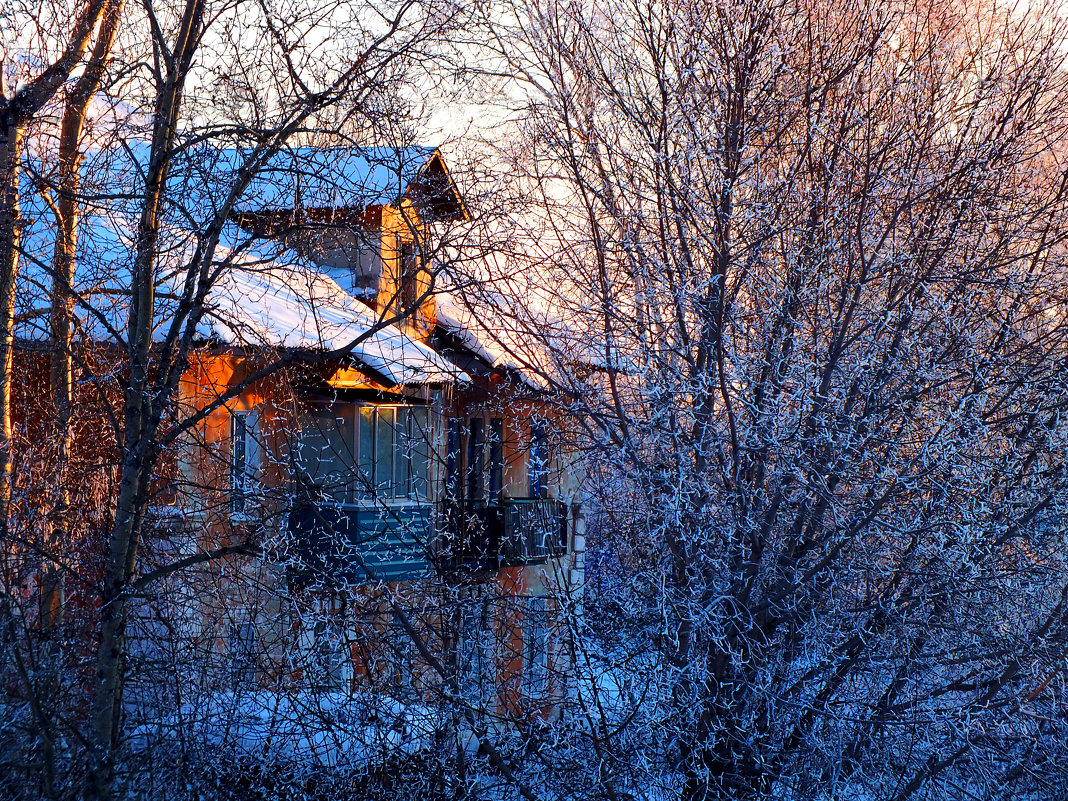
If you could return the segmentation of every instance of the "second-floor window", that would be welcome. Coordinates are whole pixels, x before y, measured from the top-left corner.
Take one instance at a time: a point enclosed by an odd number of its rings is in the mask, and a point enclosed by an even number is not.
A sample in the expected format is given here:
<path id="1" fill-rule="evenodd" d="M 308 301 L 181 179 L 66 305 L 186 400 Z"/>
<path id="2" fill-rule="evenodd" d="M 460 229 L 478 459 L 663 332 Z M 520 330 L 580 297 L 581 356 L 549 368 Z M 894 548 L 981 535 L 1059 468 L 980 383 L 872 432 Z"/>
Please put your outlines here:
<path id="1" fill-rule="evenodd" d="M 459 418 L 449 418 L 447 425 L 446 449 L 445 491 L 448 498 L 455 500 L 461 495 L 461 478 L 462 456 L 461 445 L 463 437 L 463 420 Z"/>
<path id="2" fill-rule="evenodd" d="M 503 499 L 504 477 L 504 427 L 503 420 L 499 418 L 491 418 L 489 422 L 489 463 L 488 468 L 489 490 L 489 497 L 491 502 L 499 502 Z"/>
<path id="3" fill-rule="evenodd" d="M 495 504 L 501 502 L 506 494 L 505 426 L 503 418 L 491 418 L 473 417 L 469 419 L 453 418 L 448 420 L 445 483 L 446 496 L 454 500 L 464 500 L 475 505 L 484 503 Z"/>
<path id="4" fill-rule="evenodd" d="M 535 424 L 531 426 L 530 443 L 528 458 L 528 471 L 529 495 L 533 498 L 547 497 L 547 471 L 548 463 L 547 440 L 544 428 L 540 425 Z"/>
<path id="5" fill-rule="evenodd" d="M 471 418 L 468 435 L 467 462 L 468 466 L 467 475 L 467 499 L 472 502 L 480 502 L 484 500 L 483 492 L 484 488 L 485 438 L 484 421 L 480 418 Z"/>
<path id="6" fill-rule="evenodd" d="M 255 465 L 255 442 L 253 436 L 254 413 L 247 411 L 231 412 L 230 421 L 231 449 L 229 471 L 229 479 L 231 495 L 231 513 L 242 514 L 248 511 L 250 496 L 253 490 L 253 472 Z"/>
<path id="7" fill-rule="evenodd" d="M 311 485 L 309 489 L 328 500 L 346 504 L 375 500 L 429 499 L 430 462 L 433 438 L 429 409 L 421 406 L 357 406 L 353 403 L 312 406 L 302 415 L 297 459 L 302 479 Z"/>

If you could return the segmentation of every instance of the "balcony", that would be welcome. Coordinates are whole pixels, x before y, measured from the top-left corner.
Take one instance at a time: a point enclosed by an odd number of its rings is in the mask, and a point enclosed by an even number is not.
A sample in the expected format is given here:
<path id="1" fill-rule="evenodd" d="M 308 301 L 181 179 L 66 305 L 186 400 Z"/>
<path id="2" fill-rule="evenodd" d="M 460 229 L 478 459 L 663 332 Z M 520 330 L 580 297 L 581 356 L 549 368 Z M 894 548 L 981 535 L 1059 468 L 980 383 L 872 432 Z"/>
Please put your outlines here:
<path id="1" fill-rule="evenodd" d="M 361 559 L 381 581 L 406 581 L 424 577 L 428 574 L 433 505 L 429 503 L 409 503 L 389 506 L 324 505 L 295 507 L 288 515 L 288 528 L 296 554 L 302 564 L 299 573 L 356 583 L 368 583 L 368 573 L 358 564 Z"/>
<path id="2" fill-rule="evenodd" d="M 369 575 L 359 565 L 361 559 L 381 581 L 409 581 L 428 576 L 431 556 L 439 557 L 444 565 L 489 568 L 535 562 L 567 553 L 567 505 L 552 499 L 509 499 L 497 504 L 465 507 L 455 502 L 441 502 L 436 509 L 431 503 L 370 506 L 344 505 L 297 506 L 290 511 L 287 523 L 294 551 L 301 565 L 296 572 L 307 576 L 326 576 L 334 580 L 367 584 Z"/>
<path id="3" fill-rule="evenodd" d="M 447 563 L 487 567 L 535 562 L 565 554 L 567 549 L 567 505 L 552 499 L 508 499 L 491 505 L 468 505 L 452 501 L 442 502 L 439 507 L 438 520 L 439 548 Z"/>

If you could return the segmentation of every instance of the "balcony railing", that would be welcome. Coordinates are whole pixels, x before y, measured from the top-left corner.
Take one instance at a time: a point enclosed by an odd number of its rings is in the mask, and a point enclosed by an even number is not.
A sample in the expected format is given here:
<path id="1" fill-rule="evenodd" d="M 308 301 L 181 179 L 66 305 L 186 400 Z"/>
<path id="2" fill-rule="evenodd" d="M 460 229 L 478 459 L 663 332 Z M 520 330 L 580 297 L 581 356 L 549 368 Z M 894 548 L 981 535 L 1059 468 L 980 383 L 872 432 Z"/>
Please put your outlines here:
<path id="1" fill-rule="evenodd" d="M 365 563 L 379 580 L 404 581 L 428 576 L 432 560 L 439 559 L 445 565 L 465 565 L 486 568 L 535 562 L 567 553 L 567 505 L 552 499 L 510 499 L 491 505 L 466 506 L 453 502 L 439 503 L 437 510 L 427 502 L 392 506 L 304 505 L 293 508 L 288 517 L 288 529 L 298 562 L 297 570 L 309 575 L 357 583 L 366 583 L 370 576 L 359 564 Z"/>
<path id="2" fill-rule="evenodd" d="M 360 565 L 361 560 L 381 580 L 391 581 L 416 579 L 428 574 L 430 563 L 428 557 L 432 541 L 433 505 L 427 502 L 392 506 L 304 505 L 296 507 L 289 513 L 288 529 L 303 570 L 313 575 L 358 583 L 366 583 L 370 576 Z"/>
<path id="3" fill-rule="evenodd" d="M 567 553 L 567 506 L 561 502 L 551 499 L 507 499 L 490 505 L 473 505 L 448 500 L 440 505 L 437 527 L 441 554 L 447 562 L 487 566 L 533 562 Z"/>

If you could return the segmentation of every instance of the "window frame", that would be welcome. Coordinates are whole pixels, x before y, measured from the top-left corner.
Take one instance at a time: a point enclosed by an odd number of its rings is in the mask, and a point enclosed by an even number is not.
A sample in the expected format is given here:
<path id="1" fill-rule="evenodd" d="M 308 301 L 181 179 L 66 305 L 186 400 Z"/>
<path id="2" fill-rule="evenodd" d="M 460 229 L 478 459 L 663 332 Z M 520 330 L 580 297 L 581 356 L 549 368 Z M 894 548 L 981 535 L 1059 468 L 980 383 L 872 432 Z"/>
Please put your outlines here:
<path id="1" fill-rule="evenodd" d="M 252 464 L 256 454 L 253 438 L 253 424 L 255 419 L 253 410 L 231 410 L 230 415 L 230 449 L 228 471 L 229 475 L 230 511 L 232 515 L 245 515 L 248 511 L 248 502 L 253 492 L 253 479 Z"/>
<path id="2" fill-rule="evenodd" d="M 256 621 L 251 618 L 246 618 L 228 620 L 226 648 L 227 668 L 231 686 L 236 689 L 246 689 L 256 686 L 259 676 L 259 658 L 262 647 L 262 640 Z"/>
<path id="3" fill-rule="evenodd" d="M 418 285 L 418 279 L 421 267 L 420 249 L 415 241 L 398 238 L 396 247 L 398 264 L 397 274 L 398 278 L 398 294 L 399 307 L 403 313 L 410 314 L 416 311 L 420 293 Z"/>
<path id="4" fill-rule="evenodd" d="M 342 466 L 349 471 L 350 480 L 325 494 L 341 507 L 373 506 L 378 503 L 397 505 L 430 503 L 433 499 L 432 463 L 436 433 L 431 404 L 368 404 L 341 402 L 308 403 L 308 408 L 323 407 L 334 411 L 334 417 L 344 422 L 335 429 L 338 447 L 333 448 L 337 452 L 351 454 L 351 458 Z M 304 448 L 304 420 L 301 421 L 298 450 Z M 403 431 L 398 438 L 397 418 L 403 416 Z M 380 483 L 380 473 L 388 473 L 388 480 Z M 383 412 L 388 413 L 387 420 L 393 420 L 383 424 Z M 329 433 L 324 434 L 320 428 L 320 434 L 329 442 Z M 302 419 L 310 416 L 306 408 L 302 413 Z M 404 485 L 403 491 L 398 491 L 399 483 Z M 398 466 L 403 461 L 403 470 Z"/>
<path id="5" fill-rule="evenodd" d="M 504 501 L 505 469 L 504 441 L 505 437 L 504 419 L 496 417 L 489 418 L 488 459 L 488 498 L 491 503 L 498 504 Z"/>
<path id="6" fill-rule="evenodd" d="M 522 687 L 527 698 L 537 701 L 546 701 L 552 688 L 552 662 L 551 657 L 552 639 L 549 598 L 543 595 L 525 597 L 524 601 L 523 650 L 523 660 Z"/>
<path id="7" fill-rule="evenodd" d="M 548 471 L 549 461 L 547 433 L 544 425 L 533 421 L 530 427 L 530 444 L 527 457 L 529 497 L 539 499 L 548 498 Z"/>
<path id="8" fill-rule="evenodd" d="M 486 437 L 486 422 L 480 415 L 469 417 L 467 433 L 467 468 L 465 480 L 466 486 L 466 498 L 469 503 L 479 505 L 487 502 L 486 492 L 487 484 L 485 473 L 486 469 L 487 442 Z"/>
<path id="9" fill-rule="evenodd" d="M 500 675 L 499 649 L 499 634 L 491 597 L 485 595 L 464 598 L 459 603 L 458 612 L 460 617 L 456 645 L 456 664 L 461 693 L 467 702 L 484 711 L 495 709 Z"/>

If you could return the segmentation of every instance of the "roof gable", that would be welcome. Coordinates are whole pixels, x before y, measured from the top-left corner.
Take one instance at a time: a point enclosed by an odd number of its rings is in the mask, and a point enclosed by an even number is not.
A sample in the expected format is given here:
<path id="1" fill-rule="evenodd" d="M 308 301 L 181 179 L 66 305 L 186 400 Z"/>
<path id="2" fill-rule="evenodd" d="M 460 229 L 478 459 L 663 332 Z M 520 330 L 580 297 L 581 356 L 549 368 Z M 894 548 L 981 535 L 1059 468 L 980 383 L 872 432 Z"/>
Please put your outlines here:
<path id="1" fill-rule="evenodd" d="M 371 208 L 398 204 L 407 198 L 419 207 L 429 209 L 431 219 L 465 219 L 467 215 L 458 191 L 438 150 L 431 147 L 411 146 L 402 148 L 302 147 L 283 150 L 270 159 L 257 174 L 239 200 L 235 211 L 239 214 L 254 214 L 279 211 L 340 209 L 361 212 Z M 219 162 L 236 170 L 248 151 L 230 149 L 219 152 Z"/>

